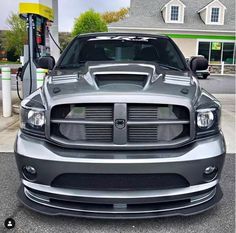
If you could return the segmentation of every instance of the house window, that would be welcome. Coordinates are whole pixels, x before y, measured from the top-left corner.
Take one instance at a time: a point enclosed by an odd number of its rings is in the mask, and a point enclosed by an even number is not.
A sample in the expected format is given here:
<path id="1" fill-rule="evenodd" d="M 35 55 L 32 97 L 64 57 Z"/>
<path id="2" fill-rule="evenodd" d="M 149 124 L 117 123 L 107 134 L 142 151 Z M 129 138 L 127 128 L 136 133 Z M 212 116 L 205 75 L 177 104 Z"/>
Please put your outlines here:
<path id="1" fill-rule="evenodd" d="M 212 22 L 215 23 L 213 22 L 218 23 L 219 21 L 219 10 L 221 9 L 217 8 L 212 8 L 211 17 L 211 22 Z"/>
<path id="2" fill-rule="evenodd" d="M 211 45 L 211 53 L 210 60 L 211 64 L 217 64 L 221 63 L 222 57 L 221 59 L 222 51 L 222 43 L 220 42 L 212 42 Z"/>
<path id="3" fill-rule="evenodd" d="M 171 6 L 171 21 L 178 21 L 179 19 L 179 6 Z"/>
<path id="4" fill-rule="evenodd" d="M 223 61 L 227 64 L 235 64 L 235 60 L 236 50 L 235 52 L 236 47 L 235 43 L 231 42 L 216 42 L 212 41 L 214 42 L 199 42 L 198 53 L 198 55 L 203 55 L 209 62 L 210 60 L 210 64 L 219 64 Z"/>
<path id="5" fill-rule="evenodd" d="M 223 58 L 222 60 L 227 64 L 231 64 L 235 63 L 235 47 L 234 43 L 224 43 L 223 48 Z"/>

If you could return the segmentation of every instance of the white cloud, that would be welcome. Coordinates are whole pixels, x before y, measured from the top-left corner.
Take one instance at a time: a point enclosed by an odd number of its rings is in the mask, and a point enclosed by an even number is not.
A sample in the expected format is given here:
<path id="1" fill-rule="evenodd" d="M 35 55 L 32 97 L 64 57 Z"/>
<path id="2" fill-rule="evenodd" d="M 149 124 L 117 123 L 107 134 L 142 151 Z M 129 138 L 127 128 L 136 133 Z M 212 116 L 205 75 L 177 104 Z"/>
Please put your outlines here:
<path id="1" fill-rule="evenodd" d="M 20 0 L 0 0 L 0 30 L 3 29 L 8 29 L 8 27 L 7 22 L 6 24 L 7 19 L 12 12 L 14 12 L 14 13 L 18 11 L 18 7 Z"/>

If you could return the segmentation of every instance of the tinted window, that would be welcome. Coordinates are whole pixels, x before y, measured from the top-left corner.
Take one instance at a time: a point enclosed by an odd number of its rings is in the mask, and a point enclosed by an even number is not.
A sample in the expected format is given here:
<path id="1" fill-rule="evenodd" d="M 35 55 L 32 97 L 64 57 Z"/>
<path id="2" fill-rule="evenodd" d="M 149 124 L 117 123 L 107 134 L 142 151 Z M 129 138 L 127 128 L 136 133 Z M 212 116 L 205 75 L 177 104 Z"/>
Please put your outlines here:
<path id="1" fill-rule="evenodd" d="M 164 38 L 122 37 L 105 37 L 83 38 L 83 37 L 75 40 L 60 62 L 59 66 L 64 67 L 76 67 L 81 65 L 88 61 L 122 61 L 126 62 L 131 61 L 147 61 L 154 62 L 165 65 L 174 67 L 181 70 L 185 69 L 185 65 L 180 55 L 170 40 Z"/>
<path id="2" fill-rule="evenodd" d="M 208 61 L 209 59 L 210 44 L 210 42 L 199 42 L 199 48 L 198 53 L 199 55 L 203 55 Z"/>
<path id="3" fill-rule="evenodd" d="M 235 50 L 234 45 L 235 47 L 234 43 L 224 43 L 223 48 L 223 59 L 222 59 L 225 63 L 229 64 L 233 64 L 234 50 Z"/>

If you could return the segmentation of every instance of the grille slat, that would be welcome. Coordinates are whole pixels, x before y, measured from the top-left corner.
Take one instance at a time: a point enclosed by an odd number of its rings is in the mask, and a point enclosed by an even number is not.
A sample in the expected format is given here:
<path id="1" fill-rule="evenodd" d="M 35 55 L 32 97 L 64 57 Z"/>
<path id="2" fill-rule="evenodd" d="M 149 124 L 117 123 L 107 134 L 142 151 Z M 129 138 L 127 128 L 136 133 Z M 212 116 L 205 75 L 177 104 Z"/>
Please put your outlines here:
<path id="1" fill-rule="evenodd" d="M 134 120 L 139 121 L 137 120 L 144 121 L 153 120 L 157 120 L 158 116 L 158 109 L 156 105 L 152 106 L 148 105 L 144 105 L 140 107 L 139 105 L 134 106 L 130 105 L 128 109 L 128 118 L 130 121 Z"/>
<path id="2" fill-rule="evenodd" d="M 131 142 L 142 142 L 140 141 L 149 142 L 157 142 L 157 137 L 158 133 L 157 130 L 157 126 L 150 127 L 136 126 L 129 126 L 128 135 L 128 140 Z"/>
<path id="3" fill-rule="evenodd" d="M 112 142 L 113 136 L 113 127 L 111 126 L 92 126 L 86 125 L 86 139 L 87 141 L 102 142 Z"/>
<path id="4" fill-rule="evenodd" d="M 110 107 L 100 107 L 102 108 L 94 107 L 86 107 L 85 114 L 85 118 L 88 120 L 112 120 L 113 116 L 113 109 Z"/>

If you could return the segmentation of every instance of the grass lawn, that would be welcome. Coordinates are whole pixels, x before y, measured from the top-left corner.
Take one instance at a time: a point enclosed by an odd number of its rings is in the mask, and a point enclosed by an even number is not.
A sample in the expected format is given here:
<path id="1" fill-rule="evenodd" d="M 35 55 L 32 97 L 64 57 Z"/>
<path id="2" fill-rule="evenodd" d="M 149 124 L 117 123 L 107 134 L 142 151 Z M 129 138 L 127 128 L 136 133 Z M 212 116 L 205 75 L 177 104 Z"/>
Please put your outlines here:
<path id="1" fill-rule="evenodd" d="M 0 61 L 0 65 L 11 64 L 22 64 L 20 62 L 16 61 L 17 62 L 7 61 Z"/>

